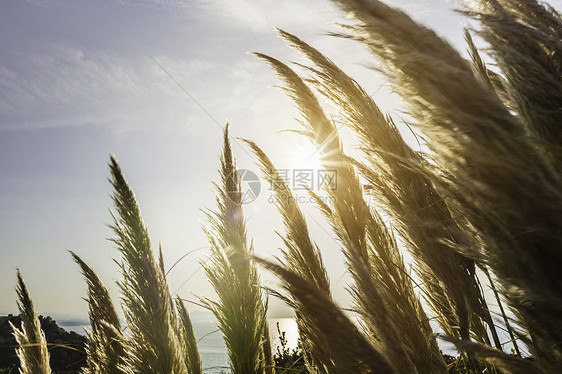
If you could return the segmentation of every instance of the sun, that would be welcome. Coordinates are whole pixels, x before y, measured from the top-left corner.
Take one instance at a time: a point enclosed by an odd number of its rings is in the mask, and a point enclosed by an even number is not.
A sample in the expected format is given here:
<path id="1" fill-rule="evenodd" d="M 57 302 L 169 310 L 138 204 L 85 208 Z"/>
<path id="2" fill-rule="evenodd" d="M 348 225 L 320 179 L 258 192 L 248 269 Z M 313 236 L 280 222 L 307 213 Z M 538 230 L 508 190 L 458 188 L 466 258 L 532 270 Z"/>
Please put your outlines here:
<path id="1" fill-rule="evenodd" d="M 323 169 L 322 162 L 322 150 L 318 147 L 310 142 L 303 141 L 296 145 L 289 155 L 288 159 L 289 163 L 289 167 L 293 170 L 312 170 L 316 172 Z"/>
<path id="2" fill-rule="evenodd" d="M 322 164 L 322 151 L 318 147 L 307 141 L 301 141 L 290 148 L 291 152 L 287 155 L 286 162 L 288 169 L 282 171 L 281 177 L 287 181 L 291 189 L 298 191 L 310 190 L 317 193 L 322 189 L 320 181 L 325 179 L 324 172 L 324 168 Z"/>

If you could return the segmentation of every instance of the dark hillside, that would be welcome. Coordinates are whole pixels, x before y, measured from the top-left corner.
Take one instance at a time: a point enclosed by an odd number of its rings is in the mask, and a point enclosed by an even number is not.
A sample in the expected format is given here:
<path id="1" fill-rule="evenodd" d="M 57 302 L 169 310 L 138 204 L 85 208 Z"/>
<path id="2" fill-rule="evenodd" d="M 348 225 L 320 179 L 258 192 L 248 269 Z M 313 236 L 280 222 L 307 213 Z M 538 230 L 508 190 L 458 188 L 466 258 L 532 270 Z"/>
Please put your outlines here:
<path id="1" fill-rule="evenodd" d="M 85 337 L 73 332 L 69 332 L 58 326 L 55 320 L 50 317 L 39 316 L 41 325 L 49 345 L 50 361 L 53 371 L 58 374 L 77 373 L 82 366 L 86 364 L 84 349 Z M 9 322 L 19 328 L 21 323 L 20 316 L 9 315 L 0 317 L 0 373 L 17 373 L 17 370 L 19 362 L 15 352 L 16 342 Z"/>

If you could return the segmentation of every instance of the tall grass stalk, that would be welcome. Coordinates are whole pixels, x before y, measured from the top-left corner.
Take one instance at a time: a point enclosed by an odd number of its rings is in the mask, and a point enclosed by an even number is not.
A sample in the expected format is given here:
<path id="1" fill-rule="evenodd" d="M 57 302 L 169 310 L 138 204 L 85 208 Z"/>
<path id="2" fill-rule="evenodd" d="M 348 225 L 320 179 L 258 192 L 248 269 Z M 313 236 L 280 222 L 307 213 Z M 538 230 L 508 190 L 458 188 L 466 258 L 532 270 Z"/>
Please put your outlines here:
<path id="1" fill-rule="evenodd" d="M 469 337 L 470 321 L 478 326 L 479 316 L 492 321 L 475 279 L 474 262 L 450 250 L 440 240 L 445 238 L 466 243 L 466 239 L 454 222 L 445 204 L 428 179 L 408 164 L 415 163 L 421 166 L 422 156 L 417 154 L 405 143 L 392 120 L 384 115 L 370 96 L 357 83 L 317 50 L 293 35 L 280 31 L 281 36 L 292 46 L 308 58 L 316 66 L 307 68 L 312 75 L 311 83 L 322 95 L 335 104 L 346 124 L 355 131 L 361 142 L 361 146 L 367 161 L 367 165 L 359 165 L 359 169 L 370 185 L 370 191 L 385 207 L 399 233 L 407 241 L 409 249 L 417 263 L 418 274 L 427 289 L 432 289 L 427 298 L 438 317 L 442 328 L 454 335 Z"/>
<path id="2" fill-rule="evenodd" d="M 178 318 L 179 339 L 186 357 L 187 374 L 199 374 L 203 372 L 202 367 L 201 360 L 197 344 L 197 339 L 194 333 L 192 323 L 188 312 L 183 301 L 178 295 L 175 300 L 175 304 Z"/>
<path id="3" fill-rule="evenodd" d="M 20 312 L 21 322 L 20 330 L 11 324 L 18 347 L 16 352 L 20 362 L 20 367 L 19 372 L 22 374 L 52 374 L 49 361 L 50 357 L 48 350 L 46 338 L 40 324 L 39 318 L 35 311 L 33 303 L 26 285 L 22 276 L 18 268 L 17 273 L 17 285 L 16 289 L 18 297 L 18 307 Z"/>
<path id="4" fill-rule="evenodd" d="M 206 213 L 211 226 L 206 230 L 211 246 L 211 255 L 209 261 L 202 264 L 208 280 L 212 285 L 218 297 L 219 301 L 203 300 L 216 317 L 227 347 L 230 360 L 232 374 L 273 373 L 273 366 L 267 321 L 267 303 L 262 293 L 256 267 L 250 257 L 253 253 L 253 245 L 248 243 L 242 206 L 242 196 L 239 178 L 231 147 L 227 125 L 224 132 L 224 144 L 221 160 L 220 176 L 222 184 L 217 186 L 217 199 L 218 211 Z"/>
<path id="5" fill-rule="evenodd" d="M 562 25 L 562 18 L 557 11 L 534 0 L 515 1 L 511 0 L 495 0 L 491 1 L 471 1 L 464 11 L 480 23 L 477 32 L 489 45 L 488 53 L 497 65 L 506 83 L 510 98 L 519 118 L 531 134 L 540 139 L 560 171 L 561 163 L 562 130 L 560 126 L 562 115 L 559 104 L 562 100 Z"/>
<path id="6" fill-rule="evenodd" d="M 101 373 L 116 374 L 122 374 L 121 368 L 125 354 L 125 340 L 117 312 L 114 306 L 107 289 L 94 271 L 75 253 L 71 252 L 73 259 L 79 266 L 88 286 L 87 296 L 89 320 L 90 320 L 90 331 L 87 331 L 86 353 L 87 355 L 87 365 L 83 372 L 85 374 L 97 374 Z"/>
<path id="7" fill-rule="evenodd" d="M 374 348 L 369 339 L 365 337 L 339 307 L 335 305 L 324 291 L 316 287 L 298 274 L 283 267 L 270 262 L 258 259 L 259 263 L 277 275 L 282 281 L 284 287 L 296 303 L 295 308 L 305 315 L 308 320 L 312 321 L 312 325 L 305 325 L 307 336 L 314 341 L 324 341 L 330 353 L 330 360 L 324 363 L 328 373 L 378 373 L 382 374 L 395 372 L 384 356 Z"/>
<path id="8" fill-rule="evenodd" d="M 330 282 L 323 262 L 320 250 L 316 244 L 310 238 L 306 221 L 288 185 L 279 174 L 274 165 L 268 157 L 254 142 L 246 140 L 246 142 L 258 158 L 261 170 L 276 196 L 275 203 L 282 217 L 286 230 L 285 236 L 279 234 L 285 244 L 286 250 L 281 250 L 286 268 L 297 274 L 326 295 L 331 300 Z M 315 373 L 327 373 L 331 370 L 323 363 L 332 361 L 325 341 L 315 339 L 315 336 L 307 336 L 313 322 L 305 312 L 299 309 L 299 302 L 290 298 L 289 303 L 295 309 L 296 321 L 299 331 L 304 356 L 309 371 Z"/>
<path id="9" fill-rule="evenodd" d="M 114 224 L 111 226 L 116 236 L 113 240 L 123 257 L 120 266 L 124 279 L 119 283 L 124 311 L 130 336 L 126 341 L 126 353 L 122 370 L 126 373 L 158 373 L 183 374 L 187 372 L 187 356 L 182 348 L 173 303 L 164 274 L 155 259 L 147 229 L 143 221 L 140 210 L 132 190 L 125 178 L 114 156 L 110 160 L 111 182 L 114 188 L 113 201 L 118 215 L 114 217 Z"/>
<path id="10" fill-rule="evenodd" d="M 318 148 L 323 168 L 337 171 L 337 186 L 325 189 L 332 198 L 333 206 L 324 206 L 324 212 L 343 247 L 351 274 L 354 278 L 355 284 L 352 291 L 358 312 L 362 317 L 376 346 L 384 353 L 397 372 L 425 372 L 429 370 L 445 372 L 445 366 L 425 314 L 416 295 L 393 236 L 387 229 L 377 212 L 369 207 L 365 201 L 361 185 L 351 163 L 343 153 L 337 130 L 332 122 L 327 119 L 314 94 L 301 78 L 290 68 L 276 59 L 263 55 L 258 55 L 272 66 L 285 83 L 285 89 L 296 104 L 304 118 L 304 131 Z"/>

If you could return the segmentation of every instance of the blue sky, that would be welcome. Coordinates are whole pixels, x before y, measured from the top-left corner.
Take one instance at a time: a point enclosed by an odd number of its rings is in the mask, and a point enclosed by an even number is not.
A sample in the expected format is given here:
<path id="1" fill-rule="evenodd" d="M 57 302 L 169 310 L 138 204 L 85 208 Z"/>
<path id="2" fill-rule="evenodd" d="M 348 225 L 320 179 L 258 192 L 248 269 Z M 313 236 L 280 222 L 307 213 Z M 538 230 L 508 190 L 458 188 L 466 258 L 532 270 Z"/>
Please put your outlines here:
<path id="1" fill-rule="evenodd" d="M 204 219 L 201 208 L 214 208 L 213 180 L 217 180 L 218 156 L 220 152 L 222 127 L 229 120 L 233 135 L 254 139 L 280 167 L 296 167 L 311 151 L 297 135 L 277 132 L 296 127 L 297 112 L 281 91 L 273 86 L 279 83 L 267 66 L 246 52 L 259 51 L 288 62 L 300 59 L 276 37 L 274 26 L 296 34 L 324 52 L 372 93 L 380 106 L 391 114 L 399 114 L 399 104 L 384 85 L 385 79 L 369 67 L 377 66 L 375 61 L 353 42 L 324 35 L 338 29 L 333 25 L 346 19 L 326 0 L 259 0 L 113 0 L 6 0 L 0 6 L 0 313 L 15 312 L 15 268 L 20 266 L 40 313 L 83 315 L 85 287 L 66 250 L 74 250 L 97 271 L 116 297 L 117 268 L 112 260 L 118 253 L 106 239 L 112 235 L 106 224 L 111 222 L 107 160 L 114 152 L 137 195 L 155 246 L 161 241 L 168 266 L 188 251 L 208 245 L 200 227 Z M 393 2 L 464 50 L 460 16 L 452 12 L 450 3 L 436 0 L 411 1 L 401 0 Z M 263 188 L 257 201 L 246 206 L 249 234 L 253 237 L 257 255 L 271 256 L 281 244 L 273 230 L 282 230 L 281 223 Z M 171 290 L 193 300 L 196 295 L 213 296 L 198 266 L 208 253 L 204 247 L 182 261 L 169 275 Z M 305 206 L 313 236 L 323 250 L 339 300 L 345 304 L 345 281 L 339 248 L 311 206 Z M 234 145 L 240 167 L 256 169 L 245 147 Z M 273 314 L 282 315 L 287 311 L 273 301 Z M 264 275 L 265 284 L 275 284 L 271 277 Z"/>

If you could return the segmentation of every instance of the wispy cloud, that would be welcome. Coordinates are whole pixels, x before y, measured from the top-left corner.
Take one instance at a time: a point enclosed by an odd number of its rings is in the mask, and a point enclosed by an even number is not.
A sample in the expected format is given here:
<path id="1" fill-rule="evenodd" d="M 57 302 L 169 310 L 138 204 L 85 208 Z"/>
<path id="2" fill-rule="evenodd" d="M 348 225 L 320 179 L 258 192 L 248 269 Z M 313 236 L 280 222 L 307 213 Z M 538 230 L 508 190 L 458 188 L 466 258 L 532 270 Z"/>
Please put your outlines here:
<path id="1" fill-rule="evenodd" d="M 148 55 L 132 60 L 113 55 L 90 51 L 57 44 L 52 44 L 36 50 L 11 54 L 0 66 L 0 130 L 12 129 L 80 125 L 92 125 L 107 126 L 117 131 L 146 126 L 157 126 L 161 128 L 180 128 L 188 123 L 188 112 L 193 111 L 191 102 Z M 154 56 L 179 80 L 192 89 L 195 94 L 205 90 L 204 83 L 198 77 L 209 75 L 216 67 L 212 62 L 195 60 L 185 61 L 163 56 Z"/>
<path id="2" fill-rule="evenodd" d="M 187 11 L 191 10 L 194 6 L 194 2 L 186 0 L 117 0 L 117 4 L 118 3 L 125 6 L 139 8 L 153 8 L 166 9 L 176 11 Z"/>
<path id="3" fill-rule="evenodd" d="M 209 14 L 227 21 L 236 26 L 257 31 L 269 31 L 272 27 L 295 28 L 310 28 L 316 26 L 325 26 L 328 22 L 332 22 L 341 15 L 330 1 L 324 0 L 310 0 L 305 3 L 297 0 L 287 0 L 283 1 L 267 0 L 260 1 L 244 0 L 235 1 L 223 0 L 203 0 L 198 2 L 198 5 Z"/>
<path id="4" fill-rule="evenodd" d="M 60 2 L 60 0 L 20 0 L 20 1 L 38 6 L 45 7 L 50 6 L 56 4 Z"/>
<path id="5" fill-rule="evenodd" d="M 190 12 L 197 12 L 212 19 L 230 27 L 251 31 L 261 32 L 270 31 L 272 27 L 310 27 L 315 24 L 324 24 L 328 21 L 333 21 L 339 14 L 333 4 L 327 0 L 308 0 L 304 3 L 299 0 L 262 0 L 258 1 L 250 0 L 200 0 L 196 1 L 184 0 L 119 0 L 120 4 L 125 6 L 158 8 L 162 10 L 169 10 Z"/>

